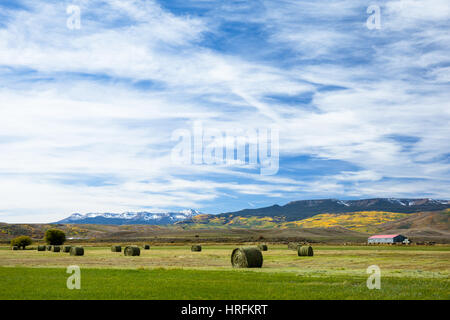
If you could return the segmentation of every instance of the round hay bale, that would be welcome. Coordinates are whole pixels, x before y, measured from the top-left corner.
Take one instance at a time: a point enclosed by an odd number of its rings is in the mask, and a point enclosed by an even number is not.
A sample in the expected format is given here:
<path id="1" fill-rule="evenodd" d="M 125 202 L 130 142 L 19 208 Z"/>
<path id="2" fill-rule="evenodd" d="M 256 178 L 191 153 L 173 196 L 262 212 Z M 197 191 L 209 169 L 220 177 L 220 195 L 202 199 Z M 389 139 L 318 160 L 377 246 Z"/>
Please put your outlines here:
<path id="1" fill-rule="evenodd" d="M 192 245 L 191 247 L 191 251 L 196 252 L 201 252 L 202 250 L 202 249 L 201 245 Z"/>
<path id="2" fill-rule="evenodd" d="M 261 251 L 256 247 L 242 247 L 234 249 L 231 255 L 231 262 L 233 267 L 240 268 L 258 268 L 262 267 L 263 261 L 263 257 Z"/>
<path id="3" fill-rule="evenodd" d="M 299 246 L 298 249 L 298 256 L 313 256 L 313 248 L 310 246 Z"/>
<path id="4" fill-rule="evenodd" d="M 288 244 L 288 249 L 292 250 L 296 250 L 297 251 L 299 246 L 301 245 L 299 243 L 291 242 L 289 243 Z"/>
<path id="5" fill-rule="evenodd" d="M 261 251 L 268 251 L 268 246 L 265 244 L 259 244 L 258 247 Z"/>
<path id="6" fill-rule="evenodd" d="M 71 247 L 70 251 L 70 255 L 73 256 L 83 256 L 84 254 L 84 248 L 82 247 Z"/>
<path id="7" fill-rule="evenodd" d="M 120 252 L 122 251 L 121 246 L 117 245 L 113 245 L 111 248 L 111 251 L 114 252 Z"/>
<path id="8" fill-rule="evenodd" d="M 17 246 L 12 246 L 11 249 L 14 250 L 19 250 L 19 247 Z"/>
<path id="9" fill-rule="evenodd" d="M 65 253 L 69 253 L 72 247 L 73 246 L 64 246 L 63 249 L 64 254 Z"/>
<path id="10" fill-rule="evenodd" d="M 124 255 L 127 256 L 140 256 L 140 248 L 136 246 L 126 246 L 124 250 Z"/>
<path id="11" fill-rule="evenodd" d="M 61 247 L 59 246 L 52 246 L 52 252 L 60 252 L 61 251 Z"/>
<path id="12" fill-rule="evenodd" d="M 146 244 L 145 246 L 144 244 L 144 250 L 149 250 L 150 249 L 150 245 Z"/>
<path id="13" fill-rule="evenodd" d="M 45 251 L 46 250 L 46 246 L 44 245 L 38 245 L 37 250 L 40 251 Z"/>
<path id="14" fill-rule="evenodd" d="M 52 246 L 51 245 L 47 245 L 46 248 L 47 251 L 51 251 L 52 250 Z"/>

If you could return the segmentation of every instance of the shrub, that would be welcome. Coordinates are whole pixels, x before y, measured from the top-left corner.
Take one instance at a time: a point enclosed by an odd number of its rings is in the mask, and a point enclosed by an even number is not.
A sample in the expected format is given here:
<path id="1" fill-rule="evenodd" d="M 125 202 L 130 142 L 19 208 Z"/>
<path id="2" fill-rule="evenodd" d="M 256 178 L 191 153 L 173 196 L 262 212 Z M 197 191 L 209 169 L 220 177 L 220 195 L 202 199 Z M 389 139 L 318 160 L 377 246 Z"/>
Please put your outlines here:
<path id="1" fill-rule="evenodd" d="M 48 229 L 45 233 L 44 239 L 46 242 L 47 243 L 51 245 L 61 245 L 65 242 L 66 238 L 65 233 L 62 231 L 58 229 Z"/>
<path id="2" fill-rule="evenodd" d="M 25 249 L 25 247 L 32 244 L 32 241 L 30 237 L 28 236 L 19 236 L 11 241 L 11 246 L 16 246 L 20 248 Z"/>

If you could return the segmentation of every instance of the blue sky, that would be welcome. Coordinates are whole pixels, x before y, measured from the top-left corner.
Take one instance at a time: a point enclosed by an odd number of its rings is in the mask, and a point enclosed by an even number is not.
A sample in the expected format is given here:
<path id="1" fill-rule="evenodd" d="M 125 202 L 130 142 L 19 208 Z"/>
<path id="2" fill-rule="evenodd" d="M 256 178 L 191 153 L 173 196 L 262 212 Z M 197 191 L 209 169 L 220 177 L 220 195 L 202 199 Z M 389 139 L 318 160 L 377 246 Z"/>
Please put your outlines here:
<path id="1" fill-rule="evenodd" d="M 167 211 L 194 208 L 207 213 L 217 213 L 284 203 L 294 200 L 321 198 L 411 197 L 450 198 L 450 85 L 450 11 L 448 1 L 253 1 L 132 1 L 106 0 L 40 1 L 0 1 L 0 222 L 54 222 L 74 212 L 117 212 L 143 210 Z M 192 132 L 193 125 L 200 122 L 204 127 L 224 132 L 230 129 L 249 130 L 279 129 L 279 171 L 272 175 L 262 175 L 259 165 L 180 164 L 172 161 L 171 154 L 177 143 L 171 136 L 178 130 Z M 366 11 L 370 5 L 379 5 L 381 28 L 368 30 L 366 22 L 370 15 Z M 81 29 L 68 29 L 68 5 L 79 6 L 81 14 Z"/>

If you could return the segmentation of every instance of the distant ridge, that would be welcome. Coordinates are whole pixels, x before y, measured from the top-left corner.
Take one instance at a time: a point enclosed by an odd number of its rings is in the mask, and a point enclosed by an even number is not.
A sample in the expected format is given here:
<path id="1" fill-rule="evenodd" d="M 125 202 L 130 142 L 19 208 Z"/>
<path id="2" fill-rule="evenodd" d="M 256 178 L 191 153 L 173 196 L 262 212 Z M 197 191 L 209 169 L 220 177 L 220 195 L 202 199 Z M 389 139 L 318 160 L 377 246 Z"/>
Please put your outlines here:
<path id="1" fill-rule="evenodd" d="M 262 216 L 273 217 L 282 216 L 286 218 L 286 222 L 308 218 L 318 214 L 327 213 L 343 213 L 363 211 L 381 211 L 401 213 L 411 213 L 427 211 L 435 211 L 444 210 L 450 207 L 450 200 L 438 200 L 426 198 L 422 199 L 388 198 L 372 198 L 374 199 L 350 200 L 326 199 L 292 201 L 283 206 L 275 205 L 267 207 L 252 209 L 246 209 L 234 212 L 223 213 L 218 216 L 230 217 L 230 215 L 246 217 L 255 216 Z"/>

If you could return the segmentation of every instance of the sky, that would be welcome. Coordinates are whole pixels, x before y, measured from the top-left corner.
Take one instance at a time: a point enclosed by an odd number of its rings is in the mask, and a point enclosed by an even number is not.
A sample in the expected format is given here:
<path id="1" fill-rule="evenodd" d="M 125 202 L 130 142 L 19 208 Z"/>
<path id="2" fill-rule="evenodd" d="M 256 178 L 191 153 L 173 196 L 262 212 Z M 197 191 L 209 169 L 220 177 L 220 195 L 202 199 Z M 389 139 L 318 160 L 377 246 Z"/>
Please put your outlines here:
<path id="1" fill-rule="evenodd" d="M 327 198 L 350 199 L 389 197 L 450 199 L 450 3 L 445 0 L 362 1 L 314 0 L 307 1 L 181 0 L 170 1 L 86 0 L 0 0 L 0 221 L 12 223 L 50 222 L 60 220 L 75 212 L 175 211 L 191 208 L 207 213 L 218 213 L 285 203 L 295 200 Z M 256 132 L 258 139 L 248 140 L 246 157 L 220 162 L 220 154 L 233 132 L 239 137 Z M 199 143 L 194 129 L 200 125 L 204 130 L 200 138 L 212 161 L 177 161 L 176 151 Z M 264 174 L 263 155 L 270 156 L 276 168 L 268 174 Z M 256 146 L 260 155 L 254 163 L 250 161 L 250 146 Z"/>

